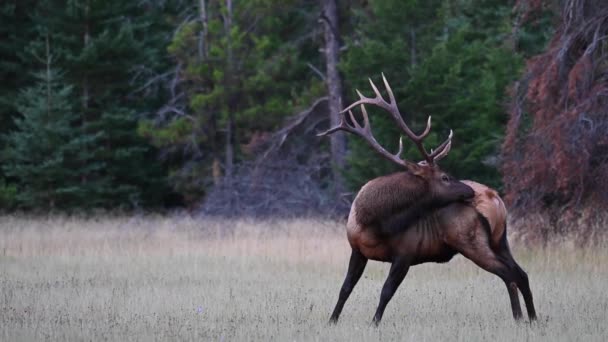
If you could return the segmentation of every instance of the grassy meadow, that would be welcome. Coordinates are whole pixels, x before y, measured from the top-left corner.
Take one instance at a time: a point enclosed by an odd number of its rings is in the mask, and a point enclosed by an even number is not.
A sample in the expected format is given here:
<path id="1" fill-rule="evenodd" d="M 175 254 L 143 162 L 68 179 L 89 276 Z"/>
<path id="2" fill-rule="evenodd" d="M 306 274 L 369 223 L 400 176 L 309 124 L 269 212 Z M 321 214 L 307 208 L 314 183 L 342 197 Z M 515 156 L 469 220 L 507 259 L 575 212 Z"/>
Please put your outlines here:
<path id="1" fill-rule="evenodd" d="M 447 264 L 429 264 L 413 267 L 388 307 L 379 329 L 369 326 L 389 265 L 371 261 L 346 305 L 338 326 L 328 326 L 327 321 L 335 303 L 347 266 L 349 251 L 342 223 L 321 220 L 237 221 L 206 220 L 183 217 L 102 217 L 94 218 L 1 216 L 0 221 L 0 341 L 71 340 L 149 341 L 161 340 L 238 341 L 370 341 L 379 340 L 416 341 L 575 341 L 604 341 L 608 339 L 608 250 L 599 247 L 582 249 L 566 244 L 537 249 L 511 243 L 515 258 L 529 274 L 539 319 L 536 324 L 516 323 L 512 320 L 506 288 L 500 279 L 480 269 L 459 255 Z"/>

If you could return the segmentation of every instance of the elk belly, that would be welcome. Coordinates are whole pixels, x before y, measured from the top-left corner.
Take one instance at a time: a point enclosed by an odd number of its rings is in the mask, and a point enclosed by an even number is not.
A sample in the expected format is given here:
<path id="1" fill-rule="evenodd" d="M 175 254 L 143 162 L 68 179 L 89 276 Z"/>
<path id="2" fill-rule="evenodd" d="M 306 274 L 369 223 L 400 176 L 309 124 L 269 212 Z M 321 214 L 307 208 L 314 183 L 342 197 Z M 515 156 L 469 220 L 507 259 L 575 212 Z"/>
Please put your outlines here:
<path id="1" fill-rule="evenodd" d="M 400 255 L 409 255 L 412 260 L 412 265 L 428 262 L 434 262 L 441 263 L 448 262 L 457 252 L 444 243 L 437 221 L 433 214 L 429 216 L 419 221 L 403 233 L 399 235 L 398 239 L 395 239 L 393 246 L 396 253 Z"/>

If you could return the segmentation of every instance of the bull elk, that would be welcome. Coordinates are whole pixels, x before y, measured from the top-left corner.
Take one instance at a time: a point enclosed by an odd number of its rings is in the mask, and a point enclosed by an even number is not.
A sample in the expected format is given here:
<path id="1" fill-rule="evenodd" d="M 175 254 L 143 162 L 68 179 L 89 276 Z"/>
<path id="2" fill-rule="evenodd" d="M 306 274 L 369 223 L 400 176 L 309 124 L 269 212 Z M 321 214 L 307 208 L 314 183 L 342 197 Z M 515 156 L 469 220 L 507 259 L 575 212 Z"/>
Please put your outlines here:
<path id="1" fill-rule="evenodd" d="M 368 98 L 357 91 L 360 99 L 343 110 L 340 124 L 318 135 L 323 136 L 341 130 L 360 136 L 383 157 L 403 167 L 405 171 L 372 179 L 361 188 L 352 204 L 347 223 L 347 237 L 352 250 L 347 273 L 339 294 L 338 301 L 330 319 L 331 324 L 337 322 L 344 305 L 362 274 L 369 259 L 391 263 L 389 274 L 382 288 L 379 304 L 373 318 L 373 324 L 379 324 L 388 303 L 405 277 L 411 266 L 427 262 L 447 263 L 458 252 L 483 269 L 496 275 L 504 281 L 508 291 L 513 317 L 518 321 L 522 316 L 517 290 L 521 290 L 530 321 L 534 320 L 536 315 L 527 274 L 516 262 L 511 254 L 506 235 L 506 208 L 496 191 L 476 182 L 455 180 L 437 166 L 437 162 L 448 154 L 451 147 L 452 134 L 434 150 L 428 153 L 422 142 L 432 129 L 430 116 L 424 131 L 418 136 L 406 125 L 399 111 L 392 91 L 384 75 L 382 76 L 389 99 L 387 103 L 370 78 L 371 86 L 375 94 L 375 98 Z M 404 143 L 400 140 L 398 153 L 393 154 L 384 149 L 372 135 L 366 104 L 377 106 L 388 112 L 395 123 L 415 145 L 424 158 L 423 162 L 415 163 L 401 158 Z M 356 119 L 351 110 L 360 105 L 363 121 L 362 126 Z M 346 119 L 345 113 L 349 113 L 350 123 Z"/>

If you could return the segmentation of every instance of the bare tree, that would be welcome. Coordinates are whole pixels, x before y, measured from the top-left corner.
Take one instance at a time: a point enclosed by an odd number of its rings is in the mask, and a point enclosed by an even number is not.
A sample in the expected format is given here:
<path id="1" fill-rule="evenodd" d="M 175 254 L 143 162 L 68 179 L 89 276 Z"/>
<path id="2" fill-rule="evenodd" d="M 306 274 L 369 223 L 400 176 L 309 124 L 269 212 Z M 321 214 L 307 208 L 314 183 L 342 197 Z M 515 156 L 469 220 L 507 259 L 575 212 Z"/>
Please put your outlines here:
<path id="1" fill-rule="evenodd" d="M 203 215 L 222 216 L 226 217 L 239 216 L 262 217 L 289 217 L 345 214 L 351 202 L 344 196 L 339 202 L 327 195 L 323 183 L 328 171 L 330 155 L 326 153 L 318 153 L 322 139 L 317 138 L 316 133 L 323 127 L 327 126 L 328 97 L 323 97 L 318 99 L 308 108 L 290 118 L 281 129 L 266 137 L 262 137 L 248 148 L 251 159 L 235 165 L 233 177 L 227 178 L 213 186 L 197 211 Z"/>
<path id="2" fill-rule="evenodd" d="M 339 114 L 342 109 L 342 88 L 341 79 L 338 70 L 339 54 L 340 50 L 339 41 L 339 20 L 336 0 L 321 0 L 322 6 L 322 11 L 321 20 L 324 26 L 325 45 L 324 50 L 326 62 L 326 82 L 329 98 L 329 106 L 330 124 L 332 127 L 338 125 L 341 119 Z M 331 152 L 334 182 L 336 193 L 340 196 L 344 191 L 344 181 L 341 172 L 344 166 L 344 157 L 346 149 L 345 137 L 343 133 L 339 132 L 331 136 Z"/>

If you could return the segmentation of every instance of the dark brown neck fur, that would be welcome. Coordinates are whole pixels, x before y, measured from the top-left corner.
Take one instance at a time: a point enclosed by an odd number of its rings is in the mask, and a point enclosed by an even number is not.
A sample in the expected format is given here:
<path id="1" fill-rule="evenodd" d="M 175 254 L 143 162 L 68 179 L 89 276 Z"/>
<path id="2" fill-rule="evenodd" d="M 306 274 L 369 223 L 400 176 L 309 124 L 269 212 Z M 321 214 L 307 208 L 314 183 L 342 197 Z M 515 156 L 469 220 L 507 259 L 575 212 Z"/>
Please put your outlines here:
<path id="1" fill-rule="evenodd" d="M 371 181 L 362 188 L 354 203 L 357 214 L 357 219 L 360 224 L 379 226 L 383 232 L 387 233 L 407 227 L 408 223 L 414 221 L 429 209 L 431 209 L 432 196 L 428 189 L 428 185 L 423 179 L 408 172 L 401 172 L 377 178 Z"/>

